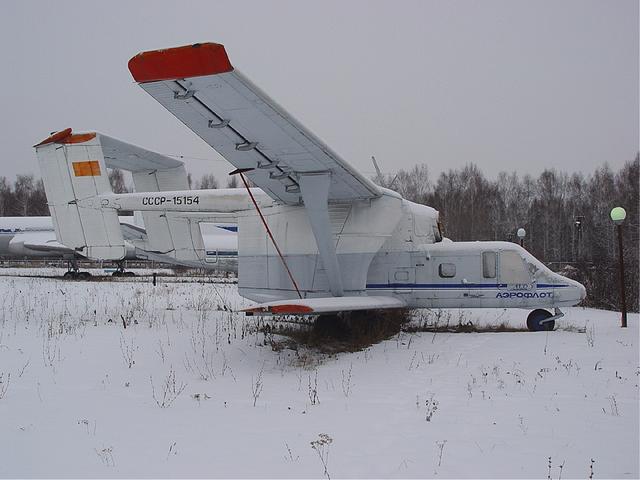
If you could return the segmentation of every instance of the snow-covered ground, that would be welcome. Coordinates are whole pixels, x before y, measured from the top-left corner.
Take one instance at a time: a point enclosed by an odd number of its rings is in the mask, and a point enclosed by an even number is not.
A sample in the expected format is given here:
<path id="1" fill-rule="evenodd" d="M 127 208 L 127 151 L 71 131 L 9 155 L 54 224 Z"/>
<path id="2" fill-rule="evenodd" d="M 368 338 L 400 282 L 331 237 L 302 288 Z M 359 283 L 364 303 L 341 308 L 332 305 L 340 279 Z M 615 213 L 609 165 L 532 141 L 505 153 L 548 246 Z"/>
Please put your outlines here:
<path id="1" fill-rule="evenodd" d="M 141 279 L 113 282 L 80 282 L 28 277 L 0 277 L 0 476 L 5 477 L 357 477 L 548 477 L 551 456 L 551 478 L 588 478 L 593 458 L 593 478 L 639 478 L 638 406 L 638 314 L 629 315 L 629 329 L 620 329 L 618 313 L 576 308 L 568 310 L 557 331 L 548 333 L 404 333 L 359 352 L 326 356 L 302 350 L 273 350 L 264 334 L 256 332 L 256 319 L 229 312 L 246 304 L 232 284 L 162 282 L 156 287 Z M 527 312 L 519 310 L 463 311 L 444 311 L 454 321 L 523 323 Z"/>

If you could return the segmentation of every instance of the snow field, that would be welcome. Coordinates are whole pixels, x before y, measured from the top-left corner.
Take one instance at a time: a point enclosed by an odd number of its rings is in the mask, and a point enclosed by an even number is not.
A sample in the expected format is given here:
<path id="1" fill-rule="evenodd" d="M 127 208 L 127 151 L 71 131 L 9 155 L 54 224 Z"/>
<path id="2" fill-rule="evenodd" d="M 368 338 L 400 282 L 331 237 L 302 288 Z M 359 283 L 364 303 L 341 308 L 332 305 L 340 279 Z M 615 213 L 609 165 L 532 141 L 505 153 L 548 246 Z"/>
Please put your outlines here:
<path id="1" fill-rule="evenodd" d="M 146 281 L 79 282 L 37 278 L 0 277 L 0 476 L 95 477 L 404 477 L 546 478 L 551 457 L 551 478 L 587 478 L 593 458 L 594 478 L 638 478 L 638 314 L 629 315 L 629 329 L 619 329 L 619 313 L 577 308 L 569 309 L 554 333 L 403 333 L 362 351 L 328 356 L 302 349 L 273 351 L 269 337 L 256 331 L 261 319 L 230 312 L 248 304 L 232 285 L 211 283 L 160 283 L 156 288 Z M 448 310 L 441 316 L 453 322 L 525 324 L 526 310 Z"/>

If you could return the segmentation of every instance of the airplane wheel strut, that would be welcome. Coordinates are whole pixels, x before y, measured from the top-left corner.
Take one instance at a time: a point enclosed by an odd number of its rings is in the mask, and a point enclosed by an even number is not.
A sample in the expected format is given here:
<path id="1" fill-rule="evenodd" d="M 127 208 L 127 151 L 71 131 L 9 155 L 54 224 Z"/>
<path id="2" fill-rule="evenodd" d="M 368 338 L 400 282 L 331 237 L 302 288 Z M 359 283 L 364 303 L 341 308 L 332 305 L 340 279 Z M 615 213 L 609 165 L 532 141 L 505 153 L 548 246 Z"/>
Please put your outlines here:
<path id="1" fill-rule="evenodd" d="M 128 271 L 126 271 L 124 267 L 124 263 L 120 262 L 117 262 L 118 266 L 118 269 L 112 273 L 113 278 L 114 277 L 135 277 L 135 273 Z"/>
<path id="2" fill-rule="evenodd" d="M 550 312 L 543 309 L 536 309 L 529 314 L 527 318 L 527 326 L 530 331 L 552 331 L 555 327 L 555 319 L 548 320 L 555 315 Z"/>

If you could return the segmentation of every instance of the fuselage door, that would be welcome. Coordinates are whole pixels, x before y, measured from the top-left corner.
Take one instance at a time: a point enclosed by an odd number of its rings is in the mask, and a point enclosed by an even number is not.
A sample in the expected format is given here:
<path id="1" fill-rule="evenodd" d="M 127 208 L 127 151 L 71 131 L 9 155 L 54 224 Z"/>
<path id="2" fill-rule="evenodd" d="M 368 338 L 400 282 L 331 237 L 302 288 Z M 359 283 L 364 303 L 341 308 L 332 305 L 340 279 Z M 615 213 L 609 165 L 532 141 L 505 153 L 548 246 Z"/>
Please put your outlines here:
<path id="1" fill-rule="evenodd" d="M 415 267 L 399 267 L 393 268 L 389 271 L 389 284 L 393 286 L 394 293 L 408 294 L 412 292 L 415 284 Z"/>

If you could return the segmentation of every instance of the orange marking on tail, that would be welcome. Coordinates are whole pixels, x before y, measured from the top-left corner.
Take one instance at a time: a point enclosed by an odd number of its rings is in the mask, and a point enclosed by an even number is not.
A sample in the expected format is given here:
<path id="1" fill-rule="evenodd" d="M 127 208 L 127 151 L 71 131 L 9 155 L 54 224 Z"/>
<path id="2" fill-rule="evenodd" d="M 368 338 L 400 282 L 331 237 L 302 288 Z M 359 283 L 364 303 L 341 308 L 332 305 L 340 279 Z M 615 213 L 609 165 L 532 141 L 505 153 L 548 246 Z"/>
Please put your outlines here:
<path id="1" fill-rule="evenodd" d="M 87 176 L 101 176 L 101 171 L 99 161 L 91 160 L 92 161 L 72 162 L 73 171 L 76 177 Z"/>

